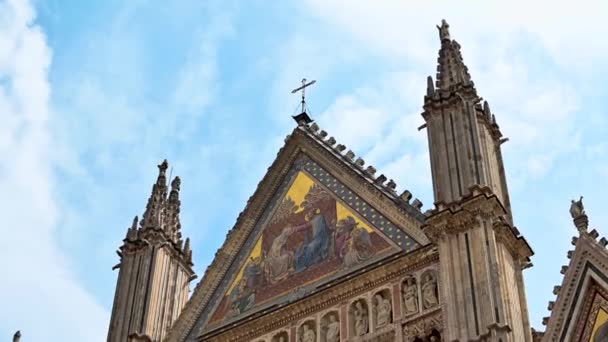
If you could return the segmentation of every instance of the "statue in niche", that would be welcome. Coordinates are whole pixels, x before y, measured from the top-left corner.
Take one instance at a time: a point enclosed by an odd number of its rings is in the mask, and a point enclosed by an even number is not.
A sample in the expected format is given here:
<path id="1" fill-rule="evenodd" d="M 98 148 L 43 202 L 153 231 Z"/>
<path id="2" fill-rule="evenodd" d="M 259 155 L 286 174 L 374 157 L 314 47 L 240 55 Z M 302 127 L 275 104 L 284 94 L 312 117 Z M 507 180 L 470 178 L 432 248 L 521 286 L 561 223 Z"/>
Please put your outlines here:
<path id="1" fill-rule="evenodd" d="M 309 325 L 310 324 L 304 324 L 303 326 L 303 330 L 301 340 L 303 342 L 316 342 L 316 335 L 314 331 Z"/>
<path id="2" fill-rule="evenodd" d="M 418 294 L 416 282 L 415 278 L 411 277 L 406 279 L 405 283 L 403 285 L 402 291 L 404 306 L 405 315 L 409 315 L 417 313 L 419 311 L 418 304 Z"/>
<path id="3" fill-rule="evenodd" d="M 424 275 L 423 283 L 421 288 L 422 290 L 422 300 L 424 309 L 428 309 L 436 306 L 438 303 L 437 282 L 433 274 L 429 272 Z"/>
<path id="4" fill-rule="evenodd" d="M 389 299 L 384 298 L 382 294 L 379 293 L 374 296 L 375 304 L 374 308 L 376 312 L 376 327 L 381 328 L 391 323 L 391 316 L 392 308 L 391 303 Z"/>
<path id="5" fill-rule="evenodd" d="M 367 309 L 363 306 L 361 301 L 356 301 L 353 314 L 354 318 L 354 332 L 355 336 L 361 336 L 365 335 L 368 331 L 369 322 Z"/>
<path id="6" fill-rule="evenodd" d="M 340 324 L 334 314 L 332 314 L 328 316 L 328 320 L 329 320 L 325 328 L 326 329 L 325 334 L 325 342 L 339 342 L 340 338 Z"/>

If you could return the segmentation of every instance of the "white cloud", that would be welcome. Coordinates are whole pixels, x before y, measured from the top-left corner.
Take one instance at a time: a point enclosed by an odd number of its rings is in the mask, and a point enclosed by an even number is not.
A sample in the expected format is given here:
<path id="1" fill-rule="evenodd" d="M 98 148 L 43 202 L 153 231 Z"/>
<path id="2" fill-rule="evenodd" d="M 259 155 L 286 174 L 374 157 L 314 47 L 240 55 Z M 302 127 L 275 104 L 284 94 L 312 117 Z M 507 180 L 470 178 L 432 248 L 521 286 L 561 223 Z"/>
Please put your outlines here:
<path id="1" fill-rule="evenodd" d="M 52 111 L 49 106 L 50 87 L 47 79 L 51 56 L 44 34 L 34 22 L 35 18 L 34 10 L 29 3 L 21 1 L 0 2 L 0 121 L 0 134 L 3 138 L 0 147 L 0 187 L 4 195 L 0 201 L 3 237 L 0 241 L 0 267 L 5 275 L 0 283 L 0 300 L 3 308 L 0 312 L 0 331 L 7 336 L 19 328 L 28 340 L 50 341 L 64 339 L 67 335 L 72 340 L 101 341 L 105 335 L 108 312 L 80 286 L 71 272 L 69 263 L 55 244 L 54 235 L 59 214 L 56 202 L 53 164 L 50 156 L 53 149 L 53 142 L 50 138 L 48 124 Z"/>

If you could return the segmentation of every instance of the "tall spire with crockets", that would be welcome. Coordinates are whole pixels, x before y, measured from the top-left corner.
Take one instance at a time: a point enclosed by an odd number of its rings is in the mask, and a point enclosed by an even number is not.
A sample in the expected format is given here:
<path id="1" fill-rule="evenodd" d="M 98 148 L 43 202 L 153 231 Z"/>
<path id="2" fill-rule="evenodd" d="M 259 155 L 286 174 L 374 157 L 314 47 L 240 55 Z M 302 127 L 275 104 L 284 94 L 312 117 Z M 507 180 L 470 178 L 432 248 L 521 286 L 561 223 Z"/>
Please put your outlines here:
<path id="1" fill-rule="evenodd" d="M 424 231 L 439 251 L 441 276 L 444 280 L 440 285 L 446 341 L 513 341 L 532 342 L 523 283 L 522 269 L 529 267 L 532 251 L 525 240 L 513 226 L 501 148 L 505 141 L 488 104 L 479 97 L 462 57 L 459 44 L 451 38 L 448 23 L 444 19 L 438 28 L 441 45 L 439 52 L 436 83 L 428 76 L 422 114 L 428 136 L 435 206 L 427 215 Z"/>
<path id="2" fill-rule="evenodd" d="M 167 197 L 168 187 L 166 173 L 169 164 L 164 160 L 158 167 L 159 173 L 146 206 L 141 222 L 135 217 L 118 252 L 120 263 L 114 267 L 120 269 L 118 277 L 108 337 L 108 341 L 113 342 L 134 340 L 161 341 L 172 324 L 177 318 L 188 298 L 189 282 L 195 278 L 189 239 L 184 244 L 181 237 L 180 204 L 179 193 L 182 181 L 176 176 L 171 182 L 171 190 Z"/>
<path id="3" fill-rule="evenodd" d="M 455 40 L 451 39 L 449 31 L 449 24 L 444 20 L 442 20 L 441 26 L 437 26 L 439 33 L 441 43 L 441 47 L 439 52 L 437 73 L 436 77 L 437 81 L 436 86 L 439 89 L 448 90 L 460 85 L 472 85 L 471 77 L 468 72 L 468 69 L 464 63 L 460 50 L 460 44 Z"/>

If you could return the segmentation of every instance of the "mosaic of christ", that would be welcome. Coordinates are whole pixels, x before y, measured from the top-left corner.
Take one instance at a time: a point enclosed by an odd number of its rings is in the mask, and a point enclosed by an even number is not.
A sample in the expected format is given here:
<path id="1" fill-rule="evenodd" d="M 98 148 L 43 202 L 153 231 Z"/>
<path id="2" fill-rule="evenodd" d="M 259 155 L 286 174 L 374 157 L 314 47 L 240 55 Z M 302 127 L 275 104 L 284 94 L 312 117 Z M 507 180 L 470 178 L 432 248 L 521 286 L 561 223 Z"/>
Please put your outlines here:
<path id="1" fill-rule="evenodd" d="M 211 323 L 238 316 L 255 306 L 286 294 L 295 288 L 311 283 L 345 268 L 351 268 L 390 248 L 390 244 L 343 204 L 335 199 L 330 192 L 314 182 L 310 176 L 300 170 L 296 176 L 285 196 L 278 204 L 257 241 L 245 264 L 240 270 L 211 319 Z"/>

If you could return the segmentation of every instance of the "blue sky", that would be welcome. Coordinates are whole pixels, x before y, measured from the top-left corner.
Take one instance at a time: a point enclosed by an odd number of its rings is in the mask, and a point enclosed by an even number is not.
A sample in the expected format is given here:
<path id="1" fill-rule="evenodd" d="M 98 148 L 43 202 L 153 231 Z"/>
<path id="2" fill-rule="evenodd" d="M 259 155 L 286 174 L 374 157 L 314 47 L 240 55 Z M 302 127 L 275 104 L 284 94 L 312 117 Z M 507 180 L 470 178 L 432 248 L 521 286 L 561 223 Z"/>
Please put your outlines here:
<path id="1" fill-rule="evenodd" d="M 27 341 L 104 341 L 117 277 L 110 268 L 119 261 L 115 253 L 134 215 L 141 215 L 156 174 L 156 165 L 165 157 L 182 181 L 182 222 L 184 234 L 193 238 L 195 269 L 201 275 L 294 124 L 291 118 L 299 99 L 289 91 L 304 77 L 319 81 L 309 92 L 309 107 L 320 126 L 398 183 L 398 190 L 409 189 L 429 207 L 432 197 L 425 132 L 417 132 L 427 75 L 434 73 L 439 43 L 435 26 L 444 17 L 450 23 L 452 36 L 461 43 L 464 57 L 481 96 L 488 100 L 505 136 L 511 139 L 503 148 L 515 222 L 535 251 L 534 268 L 524 272 L 532 324 L 539 329 L 553 286 L 561 282 L 560 266 L 567 263 L 566 254 L 575 231 L 568 214 L 569 200 L 583 194 L 592 226 L 608 235 L 608 218 L 603 197 L 608 185 L 608 120 L 605 111 L 608 94 L 608 26 L 603 24 L 608 5 L 601 1 L 579 1 L 576 7 L 565 1 L 510 2 L 506 5 L 433 3 L 308 0 L 294 1 L 152 1 L 0 0 L 0 175 L 2 230 L 0 265 L 5 275 L 0 283 L 0 336 L 6 340 L 19 328 Z"/>

